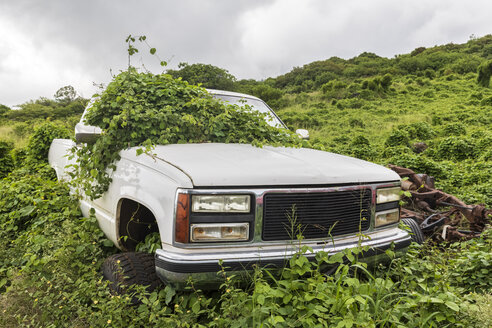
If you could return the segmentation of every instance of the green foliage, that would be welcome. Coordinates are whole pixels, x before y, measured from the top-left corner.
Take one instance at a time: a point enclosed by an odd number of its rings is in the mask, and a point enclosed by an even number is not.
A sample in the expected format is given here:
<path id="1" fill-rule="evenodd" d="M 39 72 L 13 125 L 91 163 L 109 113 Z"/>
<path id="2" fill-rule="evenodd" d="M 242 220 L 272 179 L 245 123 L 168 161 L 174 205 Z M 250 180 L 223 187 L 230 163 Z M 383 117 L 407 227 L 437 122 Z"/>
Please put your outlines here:
<path id="1" fill-rule="evenodd" d="M 385 143 L 386 146 L 394 147 L 395 146 L 408 146 L 409 144 L 410 139 L 409 134 L 407 131 L 403 130 L 395 129 L 397 130 L 393 130 L 386 140 Z"/>
<path id="2" fill-rule="evenodd" d="M 64 101 L 58 101 L 45 98 L 41 98 L 34 101 L 30 101 L 20 105 L 19 104 L 20 110 L 13 110 L 9 111 L 4 114 L 5 118 L 11 121 L 23 122 L 42 119 L 65 120 L 72 116 L 80 117 L 84 110 L 88 100 L 81 98 L 77 98 L 72 101 L 62 100 Z"/>
<path id="3" fill-rule="evenodd" d="M 200 84 L 206 88 L 233 91 L 236 78 L 226 70 L 209 64 L 194 64 L 180 63 L 178 66 L 179 70 L 167 70 L 168 74 L 175 78 L 181 78 L 189 83 L 195 85 Z"/>
<path id="4" fill-rule="evenodd" d="M 380 84 L 383 89 L 386 90 L 389 88 L 392 82 L 392 78 L 391 74 L 385 74 L 380 81 Z"/>
<path id="5" fill-rule="evenodd" d="M 69 196 L 68 187 L 53 180 L 52 170 L 44 163 L 47 147 L 54 136 L 62 137 L 64 132 L 52 128 L 64 125 L 57 121 L 53 126 L 40 128 L 29 147 L 12 149 L 8 142 L 4 154 L 12 154 L 16 169 L 0 182 L 0 327 L 101 327 L 105 326 L 124 327 L 257 327 L 488 327 L 491 323 L 491 230 L 486 231 L 480 239 L 438 247 L 413 245 L 404 258 L 394 258 L 392 249 L 387 252 L 388 261 L 370 269 L 358 260 L 362 249 L 347 250 L 338 255 L 318 254 L 315 261 L 309 261 L 310 251 L 306 246 L 279 272 L 258 269 L 250 273 L 246 285 L 222 269 L 224 282 L 219 291 L 203 292 L 191 285 L 187 292 L 177 292 L 169 286 L 149 293 L 136 286 L 134 294 L 142 303 L 138 306 L 130 306 L 130 298 L 111 295 L 99 272 L 103 259 L 116 251 L 98 227 L 94 217 L 82 218 L 75 199 Z M 244 93 L 257 87 L 267 95 L 280 89 L 283 95 L 274 101 L 283 102 L 280 117 L 294 127 L 309 127 L 312 140 L 338 152 L 372 160 L 383 164 L 392 163 L 435 176 L 438 187 L 469 202 L 492 205 L 492 149 L 490 107 L 491 89 L 477 87 L 474 74 L 462 75 L 468 68 L 464 59 L 489 58 L 492 54 L 492 35 L 462 44 L 417 49 L 411 54 L 389 59 L 366 53 L 349 60 L 335 58 L 310 64 L 274 79 L 234 82 Z M 94 109 L 91 120 L 105 128 L 109 137 L 98 147 L 112 146 L 115 154 L 120 148 L 112 142 L 121 137 L 126 148 L 130 139 L 140 148 L 155 143 L 161 136 L 169 142 L 207 141 L 211 132 L 215 141 L 227 137 L 216 134 L 229 128 L 247 142 L 257 143 L 257 137 L 250 139 L 242 134 L 243 127 L 268 140 L 269 130 L 259 123 L 262 119 L 245 117 L 234 108 L 217 106 L 201 89 L 167 77 L 125 72 L 115 79 Z M 60 104 L 56 101 L 39 99 L 18 117 L 8 111 L 0 128 L 18 138 L 30 134 L 32 119 L 38 127 Z M 139 250 L 152 252 L 159 246 L 160 237 L 153 233 L 139 245 Z M 391 86 L 380 96 L 369 88 L 369 80 L 380 86 L 386 73 L 391 74 Z M 414 154 L 408 144 L 424 139 L 429 148 L 422 153 Z M 147 116 L 164 123 L 162 128 L 144 120 Z M 328 276 L 323 273 L 333 265 L 339 265 L 334 274 Z M 240 121 L 237 126 L 229 122 L 227 115 Z M 41 105 L 49 115 L 37 113 Z M 291 143 L 288 135 L 278 143 Z M 405 65 L 415 73 L 407 76 Z M 166 90 L 171 90 L 175 94 L 167 97 Z M 154 138 L 148 144 L 144 135 Z M 89 148 L 96 154 L 101 148 Z M 412 57 L 416 60 L 405 62 L 407 57 Z"/>
<path id="6" fill-rule="evenodd" d="M 3 313 L 0 317 L 0 327 L 28 325 L 45 326 L 50 325 L 59 327 L 77 324 L 71 320 L 79 320 L 83 312 L 90 313 L 94 311 L 94 300 L 101 298 L 111 298 L 107 289 L 99 280 L 99 266 L 104 256 L 115 250 L 104 246 L 106 241 L 94 218 L 81 218 L 76 199 L 69 196 L 68 187 L 48 178 L 40 171 L 30 174 L 23 170 L 17 170 L 6 179 L 0 182 L 0 302 Z M 24 310 L 30 314 L 26 317 Z"/>
<path id="7" fill-rule="evenodd" d="M 235 83 L 234 91 L 252 95 L 257 97 L 261 99 L 267 103 L 271 107 L 275 109 L 285 107 L 286 103 L 286 100 L 282 98 L 285 92 L 281 90 L 270 85 L 270 81 L 266 81 L 258 82 L 254 80 L 241 80 Z"/>
<path id="8" fill-rule="evenodd" d="M 487 106 L 492 107 L 492 95 L 491 97 L 487 97 L 482 99 L 480 103 L 481 106 Z"/>
<path id="9" fill-rule="evenodd" d="M 330 99 L 340 99 L 347 98 L 349 94 L 349 90 L 347 89 L 348 85 L 345 82 L 341 81 L 336 80 L 328 82 L 321 87 L 321 91 L 324 93 L 324 97 L 329 100 Z"/>
<path id="10" fill-rule="evenodd" d="M 492 60 L 481 64 L 478 68 L 478 74 L 477 81 L 480 86 L 485 87 L 489 87 L 492 74 Z"/>
<path id="11" fill-rule="evenodd" d="M 399 124 L 398 129 L 406 131 L 411 139 L 427 140 L 435 136 L 435 132 L 429 124 L 425 122 L 416 122 L 408 125 L 400 125 Z"/>
<path id="12" fill-rule="evenodd" d="M 448 135 L 452 136 L 465 135 L 466 133 L 466 129 L 465 125 L 460 122 L 455 122 L 457 123 L 453 123 L 445 125 L 442 130 L 443 135 Z"/>
<path id="13" fill-rule="evenodd" d="M 145 237 L 145 238 L 143 242 L 139 243 L 135 248 L 135 252 L 140 252 L 155 253 L 156 250 L 162 248 L 161 240 L 159 232 L 154 232 L 149 234 Z"/>
<path id="14" fill-rule="evenodd" d="M 28 161 L 35 163 L 47 163 L 48 158 L 48 154 L 51 143 L 55 138 L 60 138 L 62 139 L 70 137 L 70 132 L 65 128 L 50 122 L 46 122 L 35 130 L 33 134 L 30 138 L 26 149 L 27 157 Z"/>
<path id="15" fill-rule="evenodd" d="M 14 163 L 11 154 L 12 149 L 13 151 L 13 143 L 1 140 L 0 141 L 0 178 L 2 178 L 6 176 L 9 172 L 11 172 L 14 167 Z"/>
<path id="16" fill-rule="evenodd" d="M 1 104 L 0 105 L 0 116 L 1 116 L 10 111 L 11 110 L 8 106 Z"/>
<path id="17" fill-rule="evenodd" d="M 149 149 L 155 144 L 216 142 L 231 143 L 248 143 L 260 146 L 264 144 L 300 146 L 301 141 L 296 135 L 286 130 L 275 128 L 266 123 L 265 115 L 247 108 L 233 105 L 227 105 L 213 98 L 202 88 L 191 85 L 180 79 L 176 79 L 167 74 L 156 75 L 149 73 L 138 73 L 133 67 L 117 75 L 87 112 L 86 119 L 87 124 L 101 127 L 104 132 L 94 144 L 87 144 L 73 150 L 77 157 L 76 176 L 74 183 L 85 191 L 89 197 L 98 198 L 108 187 L 111 181 L 107 169 L 112 170 L 119 157 L 119 151 L 131 147 L 145 147 Z"/>
<path id="18" fill-rule="evenodd" d="M 70 85 L 58 89 L 54 95 L 55 100 L 59 102 L 65 103 L 69 103 L 75 100 L 77 96 L 77 94 L 74 88 Z"/>
<path id="19" fill-rule="evenodd" d="M 461 160 L 469 158 L 474 158 L 476 154 L 474 141 L 470 139 L 451 136 L 444 139 L 439 143 L 437 150 L 437 156 L 445 159 L 456 160 Z"/>
<path id="20" fill-rule="evenodd" d="M 413 170 L 416 172 L 425 172 L 425 173 L 433 176 L 437 179 L 447 179 L 447 169 L 446 165 L 435 161 L 428 157 L 423 154 L 412 154 L 405 152 L 403 153 L 395 154 L 385 162 L 405 167 Z"/>
<path id="21" fill-rule="evenodd" d="M 252 88 L 250 92 L 246 92 L 257 97 L 263 100 L 269 105 L 274 108 L 282 107 L 280 100 L 284 94 L 282 90 L 272 87 L 266 84 L 261 84 Z"/>

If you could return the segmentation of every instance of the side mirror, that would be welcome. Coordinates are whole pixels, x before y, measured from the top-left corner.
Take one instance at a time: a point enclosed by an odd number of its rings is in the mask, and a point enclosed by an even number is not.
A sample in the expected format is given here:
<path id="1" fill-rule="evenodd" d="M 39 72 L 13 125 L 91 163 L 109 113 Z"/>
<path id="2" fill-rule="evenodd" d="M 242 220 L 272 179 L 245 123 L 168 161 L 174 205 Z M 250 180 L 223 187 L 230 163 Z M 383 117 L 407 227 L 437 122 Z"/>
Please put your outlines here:
<path id="1" fill-rule="evenodd" d="M 309 138 L 309 131 L 305 129 L 298 129 L 295 131 L 298 136 L 302 139 L 308 140 Z"/>
<path id="2" fill-rule="evenodd" d="M 102 131 L 99 127 L 85 125 L 82 123 L 77 123 L 75 127 L 75 139 L 77 143 L 94 143 Z"/>

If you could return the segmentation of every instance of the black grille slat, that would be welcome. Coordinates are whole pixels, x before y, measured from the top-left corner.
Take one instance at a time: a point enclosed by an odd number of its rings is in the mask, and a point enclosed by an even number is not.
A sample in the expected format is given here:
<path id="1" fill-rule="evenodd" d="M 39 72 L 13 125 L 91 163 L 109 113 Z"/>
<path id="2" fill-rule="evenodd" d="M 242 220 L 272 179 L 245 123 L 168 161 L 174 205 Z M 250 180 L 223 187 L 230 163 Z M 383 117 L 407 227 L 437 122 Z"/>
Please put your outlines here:
<path id="1" fill-rule="evenodd" d="M 368 230 L 370 224 L 371 194 L 371 189 L 362 190 L 344 191 L 309 193 L 269 193 L 264 196 L 263 230 L 262 232 L 263 240 L 286 240 L 293 239 L 290 235 L 291 227 L 288 216 L 292 215 L 292 206 L 295 205 L 297 218 L 296 226 L 300 225 L 303 237 L 307 239 L 318 239 L 327 238 L 331 226 L 335 225 L 331 231 L 331 236 L 336 236 Z M 299 229 L 295 229 L 293 238 L 295 239 Z"/>

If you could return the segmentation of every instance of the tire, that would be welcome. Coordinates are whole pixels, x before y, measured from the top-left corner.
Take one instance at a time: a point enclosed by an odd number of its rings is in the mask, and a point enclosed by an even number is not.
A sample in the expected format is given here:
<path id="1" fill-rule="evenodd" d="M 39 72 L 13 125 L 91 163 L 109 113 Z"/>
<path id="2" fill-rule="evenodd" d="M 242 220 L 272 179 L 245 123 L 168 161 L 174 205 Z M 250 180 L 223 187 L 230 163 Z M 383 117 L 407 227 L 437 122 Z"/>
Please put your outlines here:
<path id="1" fill-rule="evenodd" d="M 155 270 L 155 262 L 153 254 L 138 252 L 127 252 L 125 253 L 118 253 L 107 258 L 102 265 L 102 273 L 104 278 L 110 282 L 109 286 L 112 292 L 116 294 L 122 295 L 126 293 L 129 285 L 139 285 L 146 286 L 146 290 L 150 292 L 156 289 L 162 284 L 161 280 L 157 277 Z M 132 303 L 136 302 L 132 299 Z"/>
<path id="2" fill-rule="evenodd" d="M 425 239 L 422 231 L 418 223 L 414 220 L 410 218 L 404 218 L 400 221 L 410 228 L 411 232 L 411 240 L 419 244 L 423 244 Z"/>

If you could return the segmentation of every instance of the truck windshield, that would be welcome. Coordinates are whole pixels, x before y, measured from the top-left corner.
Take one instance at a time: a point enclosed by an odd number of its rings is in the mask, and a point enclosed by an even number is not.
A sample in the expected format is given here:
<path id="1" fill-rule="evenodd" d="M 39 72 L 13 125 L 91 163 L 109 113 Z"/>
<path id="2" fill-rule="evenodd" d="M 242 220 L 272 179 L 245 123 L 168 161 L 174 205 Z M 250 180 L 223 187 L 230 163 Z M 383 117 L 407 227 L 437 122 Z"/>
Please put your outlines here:
<path id="1" fill-rule="evenodd" d="M 235 96 L 216 94 L 211 95 L 217 99 L 219 99 L 227 103 L 235 105 L 243 106 L 248 105 L 252 107 L 252 109 L 256 110 L 260 112 L 269 114 L 266 119 L 268 124 L 275 127 L 281 128 L 285 128 L 285 126 L 272 110 L 262 101 L 260 100 L 250 98 Z"/>

